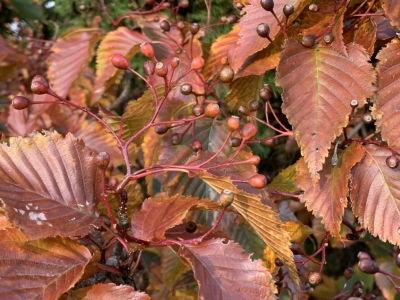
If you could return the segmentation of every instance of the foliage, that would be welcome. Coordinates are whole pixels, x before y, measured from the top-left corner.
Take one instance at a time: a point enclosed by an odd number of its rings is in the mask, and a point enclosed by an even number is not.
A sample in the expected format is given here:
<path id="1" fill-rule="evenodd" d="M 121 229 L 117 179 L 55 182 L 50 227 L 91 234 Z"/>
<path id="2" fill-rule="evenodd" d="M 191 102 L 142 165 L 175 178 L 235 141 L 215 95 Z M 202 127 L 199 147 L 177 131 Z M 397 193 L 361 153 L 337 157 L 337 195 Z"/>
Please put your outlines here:
<path id="1" fill-rule="evenodd" d="M 371 293 L 379 293 L 391 299 L 400 291 L 398 271 L 395 265 L 400 266 L 400 197 L 399 128 L 400 43 L 395 31 L 400 29 L 400 6 L 398 1 L 266 0 L 233 1 L 228 7 L 225 1 L 122 1 L 110 3 L 103 1 L 56 1 L 54 5 L 26 1 L 31 13 L 17 0 L 0 2 L 2 24 L 0 41 L 0 121 L 3 142 L 0 146 L 0 291 L 7 298 L 46 299 L 256 299 L 277 299 L 289 295 L 292 299 L 361 297 L 371 299 Z M 336 264 L 331 261 L 336 257 L 345 257 Z"/>

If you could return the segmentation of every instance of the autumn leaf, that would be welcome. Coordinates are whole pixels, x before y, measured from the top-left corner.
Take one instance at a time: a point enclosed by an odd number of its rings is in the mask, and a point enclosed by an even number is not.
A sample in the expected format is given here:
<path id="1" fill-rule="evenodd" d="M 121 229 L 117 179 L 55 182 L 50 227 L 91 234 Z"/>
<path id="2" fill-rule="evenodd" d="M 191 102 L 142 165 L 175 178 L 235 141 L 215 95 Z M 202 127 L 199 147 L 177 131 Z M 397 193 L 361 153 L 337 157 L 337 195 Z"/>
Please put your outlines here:
<path id="1" fill-rule="evenodd" d="M 84 288 L 79 289 L 70 291 L 67 299 L 82 300 L 112 300 L 119 299 L 142 300 L 150 300 L 150 296 L 145 293 L 140 291 L 136 291 L 133 287 L 126 285 L 116 285 L 113 283 L 108 283 L 106 284 L 98 284 Z"/>
<path id="2" fill-rule="evenodd" d="M 364 151 L 360 144 L 353 142 L 339 157 L 339 161 L 337 166 L 333 166 L 330 162 L 326 162 L 323 169 L 320 173 L 321 177 L 320 181 L 315 185 L 310 181 L 310 176 L 308 168 L 303 159 L 299 160 L 296 166 L 298 175 L 296 181 L 298 187 L 305 191 L 300 197 L 301 202 L 305 203 L 308 210 L 313 212 L 316 217 L 321 217 L 327 231 L 328 231 L 340 241 L 342 241 L 340 234 L 340 227 L 345 208 L 347 205 L 348 185 L 350 178 L 350 170 L 362 159 Z"/>
<path id="3" fill-rule="evenodd" d="M 297 165 L 293 164 L 280 172 L 272 181 L 272 182 L 268 184 L 268 188 L 279 191 L 284 192 L 295 194 L 295 193 L 299 193 L 301 190 L 296 186 L 295 181 L 295 180 L 297 176 L 296 166 Z"/>
<path id="4" fill-rule="evenodd" d="M 376 119 L 376 127 L 381 130 L 382 139 L 388 142 L 389 145 L 396 148 L 400 148 L 399 129 L 399 113 L 398 108 L 400 104 L 400 97 L 397 88 L 400 84 L 400 59 L 398 54 L 400 50 L 400 43 L 395 39 L 378 53 L 377 58 L 379 62 L 377 66 L 378 74 L 378 92 L 376 102 L 372 110 L 373 114 Z"/>
<path id="5" fill-rule="evenodd" d="M 135 214 L 131 223 L 133 235 L 137 238 L 144 240 L 163 239 L 166 230 L 181 223 L 184 218 L 191 207 L 198 203 L 199 199 L 191 197 L 185 197 L 181 195 L 174 195 L 176 196 L 161 199 L 159 198 L 149 198 L 145 200 L 140 211 Z"/>
<path id="6" fill-rule="evenodd" d="M 117 78 L 121 71 L 113 66 L 110 59 L 116 54 L 120 54 L 124 56 L 129 60 L 139 51 L 139 47 L 141 43 L 150 41 L 147 37 L 137 32 L 132 31 L 125 27 L 119 27 L 117 30 L 109 32 L 101 42 L 97 51 L 96 66 L 97 64 L 96 75 L 96 79 L 94 85 L 91 103 L 98 101 L 102 94 Z"/>
<path id="7" fill-rule="evenodd" d="M 377 27 L 373 21 L 368 18 L 364 18 L 358 26 L 354 31 L 348 31 L 344 36 L 344 43 L 349 44 L 352 42 L 363 46 L 371 57 L 374 52 L 377 33 Z"/>
<path id="8" fill-rule="evenodd" d="M 85 145 L 69 133 L 65 138 L 55 132 L 45 132 L 41 134 L 36 132 L 24 138 L 18 137 L 10 138 L 9 144 L 0 144 L 0 196 L 5 206 L 5 211 L 15 227 L 21 228 L 25 235 L 33 239 L 42 238 L 59 235 L 64 236 L 71 236 L 84 235 L 92 231 L 91 224 L 98 226 L 103 224 L 96 211 L 96 205 L 99 200 L 101 191 L 100 180 L 100 173 L 96 165 L 94 156 Z"/>
<path id="9" fill-rule="evenodd" d="M 269 36 L 273 40 L 280 31 L 280 27 L 277 21 L 271 13 L 263 9 L 260 5 L 260 0 L 249 0 L 250 5 L 246 5 L 242 10 L 240 14 L 245 15 L 238 22 L 240 29 L 238 34 L 239 36 L 234 55 L 230 61 L 231 65 L 236 73 L 248 57 L 255 53 L 260 51 L 265 48 L 270 44 L 269 40 L 265 38 L 261 38 L 257 33 L 257 26 L 261 23 L 266 23 L 270 28 L 270 32 Z M 291 24 L 297 17 L 307 3 L 307 1 L 301 0 L 274 0 L 274 10 L 281 23 L 284 18 L 283 9 L 284 5 L 289 4 L 294 5 L 294 12 L 289 18 L 288 23 Z"/>
<path id="10" fill-rule="evenodd" d="M 85 267 L 91 257 L 89 250 L 85 247 L 74 241 L 68 238 L 59 237 L 40 240 L 30 240 L 17 229 L 12 228 L 0 231 L 0 275 L 1 279 L 0 292 L 4 299 L 40 299 L 49 300 L 56 299 L 65 292 L 75 285 L 82 275 Z"/>
<path id="11" fill-rule="evenodd" d="M 293 39 L 289 39 L 285 46 L 277 72 L 277 82 L 284 90 L 282 96 L 284 100 L 282 108 L 293 128 L 295 138 L 307 163 L 313 182 L 317 182 L 319 178 L 318 171 L 321 170 L 331 144 L 348 123 L 348 116 L 351 111 L 350 102 L 354 99 L 358 100 L 360 106 L 364 105 L 367 97 L 372 96 L 374 89 L 372 84 L 375 80 L 375 75 L 372 67 L 368 62 L 369 56 L 361 46 L 354 44 L 348 45 L 348 59 L 330 48 L 319 45 L 313 48 L 307 48 Z"/>
<path id="12" fill-rule="evenodd" d="M 301 223 L 297 221 L 285 221 L 281 227 L 286 230 L 289 234 L 291 241 L 299 243 L 304 242 L 304 241 L 310 234 L 314 232 L 315 231 L 308 226 Z"/>
<path id="13" fill-rule="evenodd" d="M 352 174 L 351 191 L 350 196 L 353 211 L 362 226 L 365 226 L 372 235 L 377 236 L 383 241 L 387 240 L 393 244 L 400 245 L 400 182 L 399 180 L 400 168 L 391 169 L 386 164 L 386 158 L 392 154 L 387 148 L 379 147 L 375 145 L 363 146 L 365 152 L 365 156 L 362 162 L 353 169 Z"/>
<path id="14" fill-rule="evenodd" d="M 398 29 L 400 26 L 400 2 L 399 2 L 396 0 L 384 0 L 382 4 L 382 7 L 385 13 L 389 18 L 391 21 L 391 23 L 392 25 L 397 27 Z"/>
<path id="15" fill-rule="evenodd" d="M 248 107 L 250 102 L 259 97 L 259 91 L 262 87 L 263 80 L 262 76 L 249 75 L 251 76 L 242 77 L 235 80 L 230 86 L 230 90 L 226 96 L 225 101 L 228 107 L 231 109 L 237 110 L 241 106 Z"/>
<path id="16" fill-rule="evenodd" d="M 240 214 L 253 228 L 264 241 L 276 254 L 282 261 L 288 269 L 291 278 L 297 285 L 299 280 L 295 264 L 294 264 L 292 251 L 290 249 L 291 244 L 289 240 L 289 236 L 287 232 L 281 228 L 282 222 L 279 217 L 279 215 L 268 206 L 261 203 L 261 199 L 258 195 L 247 193 L 235 187 L 228 177 L 216 177 L 204 172 L 197 175 L 218 193 L 220 193 L 225 189 L 231 190 L 234 194 L 234 200 L 232 205 Z"/>
<path id="17" fill-rule="evenodd" d="M 231 241 L 224 243 L 222 239 L 215 239 L 203 242 L 198 245 L 186 245 L 181 247 L 178 253 L 183 257 L 189 261 L 194 271 L 194 275 L 199 284 L 199 298 L 204 299 L 264 299 L 277 299 L 274 293 L 273 281 L 271 275 L 263 265 L 262 260 L 251 261 L 249 254 L 243 254 L 243 249 L 237 244 Z"/>
<path id="18" fill-rule="evenodd" d="M 50 49 L 52 53 L 47 60 L 48 70 L 48 76 L 50 85 L 53 91 L 62 97 L 67 97 L 68 91 L 75 79 L 77 79 L 80 73 L 92 58 L 94 53 L 93 49 L 94 45 L 103 35 L 100 29 L 96 28 L 73 28 L 63 34 Z"/>

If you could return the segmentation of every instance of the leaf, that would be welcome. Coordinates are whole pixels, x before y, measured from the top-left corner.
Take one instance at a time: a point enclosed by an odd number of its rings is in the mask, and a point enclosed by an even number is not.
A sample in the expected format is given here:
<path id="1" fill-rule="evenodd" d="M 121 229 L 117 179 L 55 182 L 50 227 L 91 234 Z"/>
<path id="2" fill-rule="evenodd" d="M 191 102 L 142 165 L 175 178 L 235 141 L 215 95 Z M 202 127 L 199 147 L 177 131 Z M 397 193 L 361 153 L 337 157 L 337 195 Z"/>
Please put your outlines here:
<path id="1" fill-rule="evenodd" d="M 295 180 L 297 176 L 296 166 L 297 165 L 293 164 L 280 172 L 272 181 L 272 182 L 268 184 L 268 188 L 276 190 L 283 192 L 295 194 L 295 193 L 299 193 L 301 190 L 296 186 L 295 181 Z"/>
<path id="2" fill-rule="evenodd" d="M 101 31 L 97 28 L 73 28 L 62 35 L 50 49 L 52 53 L 47 59 L 49 83 L 53 91 L 62 97 L 67 97 L 68 91 L 75 79 L 77 79 L 80 73 L 85 67 L 91 59 L 94 53 L 93 49 L 95 44 L 102 36 Z"/>
<path id="3" fill-rule="evenodd" d="M 145 200 L 141 209 L 141 210 L 136 213 L 131 223 L 132 232 L 135 237 L 141 239 L 146 240 L 163 239 L 166 230 L 181 223 L 184 218 L 191 207 L 198 203 L 198 198 L 189 197 L 185 197 L 181 195 L 175 195 L 175 196 L 163 199 L 155 198 L 149 198 Z"/>
<path id="4" fill-rule="evenodd" d="M 251 76 L 242 77 L 235 80 L 230 86 L 230 92 L 226 95 L 225 100 L 227 106 L 231 109 L 237 110 L 241 106 L 248 107 L 249 103 L 255 99 L 259 98 L 259 91 L 262 87 L 263 80 L 262 76 L 249 75 Z"/>
<path id="5" fill-rule="evenodd" d="M 198 245 L 186 245 L 181 247 L 178 253 L 189 261 L 194 271 L 194 275 L 199 284 L 199 298 L 204 299 L 225 299 L 229 300 L 238 299 L 277 299 L 274 293 L 273 282 L 271 275 L 263 265 L 261 260 L 251 261 L 249 255 L 242 253 L 243 249 L 237 244 L 231 241 L 225 244 L 222 239 L 216 239 L 203 242 Z"/>
<path id="6" fill-rule="evenodd" d="M 118 116 L 107 116 L 103 113 L 101 114 L 103 118 L 110 127 L 118 134 L 120 129 L 121 122 L 123 122 L 122 133 L 122 138 L 125 142 L 138 132 L 151 121 L 155 111 L 155 101 L 154 96 L 151 90 L 149 88 L 143 95 L 140 99 L 129 102 L 124 111 L 122 117 Z M 140 146 L 144 139 L 144 134 L 140 134 L 133 142 L 138 146 Z M 159 95 L 164 91 L 164 86 L 156 86 L 156 94 Z"/>
<path id="7" fill-rule="evenodd" d="M 118 166 L 123 164 L 124 162 L 122 155 L 117 146 L 117 142 L 113 136 L 109 134 L 107 134 L 105 129 L 99 122 L 95 121 L 90 122 L 86 120 L 80 124 L 77 131 L 72 132 L 76 137 L 82 139 L 85 143 L 85 145 L 94 151 L 102 152 L 103 151 L 108 153 L 114 166 Z"/>
<path id="8" fill-rule="evenodd" d="M 380 273 L 375 273 L 377 274 L 374 274 L 376 285 L 378 286 L 382 293 L 386 300 L 395 300 L 397 292 L 393 284 L 388 279 L 386 276 Z M 392 274 L 396 276 L 400 276 L 400 270 L 393 262 L 393 258 L 382 257 L 375 260 L 378 264 L 379 268 L 385 271 L 390 274 Z"/>
<path id="9" fill-rule="evenodd" d="M 400 3 L 396 0 L 384 0 L 382 4 L 382 7 L 385 13 L 389 18 L 391 20 L 391 24 L 397 27 L 398 29 L 400 26 Z"/>
<path id="10" fill-rule="evenodd" d="M 100 173 L 95 163 L 95 158 L 82 141 L 76 139 L 71 133 L 64 138 L 59 133 L 46 131 L 42 134 L 36 132 L 24 138 L 10 138 L 9 144 L 0 144 L 0 197 L 5 205 L 5 210 L 13 225 L 20 228 L 29 238 L 36 239 L 59 235 L 64 236 L 82 236 L 92 231 L 91 224 L 99 226 L 103 223 L 96 213 L 96 205 L 99 200 L 101 191 L 100 180 Z"/>
<path id="11" fill-rule="evenodd" d="M 11 227 L 12 225 L 6 215 L 4 211 L 0 209 L 0 230 L 2 230 L 6 228 Z"/>
<path id="12" fill-rule="evenodd" d="M 400 173 L 400 168 L 392 169 L 386 165 L 386 158 L 391 155 L 391 151 L 385 148 L 372 145 L 364 146 L 365 156 L 363 161 L 353 169 L 350 197 L 353 211 L 362 226 L 365 226 L 372 235 L 377 236 L 383 241 L 387 240 L 393 244 L 400 245 L 400 193 L 400 183 L 399 179 Z"/>
<path id="13" fill-rule="evenodd" d="M 301 223 L 297 221 L 285 221 L 281 227 L 286 230 L 289 234 L 291 241 L 299 243 L 304 242 L 304 241 L 310 234 L 314 232 L 315 231 L 308 226 Z"/>
<path id="14" fill-rule="evenodd" d="M 268 39 L 262 38 L 258 35 L 256 30 L 258 25 L 261 23 L 266 23 L 270 28 L 270 38 L 273 40 L 280 30 L 280 28 L 277 21 L 271 13 L 263 9 L 260 5 L 260 0 L 249 0 L 250 5 L 246 5 L 240 13 L 245 15 L 239 20 L 238 24 L 240 28 L 239 35 L 239 39 L 236 46 L 234 57 L 230 61 L 231 65 L 235 72 L 241 67 L 246 59 L 251 55 L 267 47 L 270 43 Z M 287 24 L 291 24 L 297 17 L 304 7 L 309 2 L 302 0 L 274 0 L 274 10 L 281 23 L 284 19 L 283 10 L 284 5 L 289 4 L 294 5 L 294 12 L 290 17 Z"/>
<path id="15" fill-rule="evenodd" d="M 163 283 L 165 283 L 167 291 L 173 291 L 173 289 L 176 284 L 181 277 L 190 270 L 190 267 L 182 262 L 181 258 L 173 251 L 171 247 L 166 247 L 162 249 L 161 256 L 161 269 L 162 279 Z"/>
<path id="16" fill-rule="evenodd" d="M 308 210 L 313 212 L 314 216 L 321 217 L 326 229 L 341 242 L 342 240 L 340 236 L 340 227 L 344 213 L 344 209 L 347 205 L 348 185 L 350 177 L 350 170 L 362 159 L 364 151 L 360 144 L 354 142 L 339 156 L 339 161 L 337 166 L 332 166 L 331 162 L 326 162 L 323 169 L 320 174 L 322 179 L 315 185 L 310 181 L 310 175 L 306 164 L 303 159 L 299 160 L 296 167 L 298 175 L 296 180 L 297 186 L 304 190 L 304 194 L 300 198 L 301 202 L 305 203 Z"/>
<path id="17" fill-rule="evenodd" d="M 332 49 L 324 46 L 317 46 L 313 48 L 307 48 L 291 38 L 285 46 L 277 72 L 277 83 L 284 89 L 282 110 L 286 115 L 294 130 L 294 136 L 301 149 L 314 183 L 318 182 L 319 176 L 317 172 L 321 170 L 331 144 L 348 123 L 348 116 L 351 112 L 350 103 L 352 99 L 358 100 L 360 106 L 364 105 L 366 97 L 372 96 L 374 89 L 372 84 L 375 80 L 375 75 L 372 67 L 368 62 L 368 55 L 361 46 L 354 44 L 348 45 L 348 59 Z"/>
<path id="18" fill-rule="evenodd" d="M 109 283 L 107 284 L 98 284 L 84 288 L 76 290 L 70 291 L 69 294 L 68 300 L 112 300 L 119 299 L 142 300 L 151 300 L 150 296 L 143 292 L 135 291 L 133 287 L 126 285 L 120 285 L 118 286 L 113 283 Z"/>
<path id="19" fill-rule="evenodd" d="M 119 54 L 123 55 L 129 60 L 139 51 L 139 47 L 141 43 L 150 41 L 147 37 L 137 32 L 132 31 L 125 27 L 120 27 L 116 30 L 108 33 L 101 42 L 97 51 L 96 66 L 97 64 L 96 74 L 91 103 L 98 101 L 105 90 L 112 85 L 121 72 L 122 71 L 114 67 L 111 63 L 111 59 L 114 55 Z"/>
<path id="20" fill-rule="evenodd" d="M 231 190 L 234 194 L 234 200 L 232 205 L 244 218 L 253 228 L 264 241 L 276 254 L 282 261 L 288 269 L 290 276 L 297 285 L 299 280 L 295 264 L 294 263 L 292 251 L 290 249 L 291 244 L 289 240 L 289 236 L 287 232 L 281 228 L 282 222 L 279 217 L 279 215 L 268 206 L 261 203 L 259 196 L 245 192 L 235 187 L 229 178 L 225 177 L 214 177 L 204 171 L 197 176 L 205 182 L 219 193 L 221 193 L 225 188 Z"/>
<path id="21" fill-rule="evenodd" d="M 344 36 L 344 41 L 347 45 L 352 42 L 362 45 L 366 50 L 371 57 L 374 54 L 377 31 L 377 27 L 374 22 L 373 22 L 368 18 L 364 18 L 361 22 L 356 29 L 348 32 Z"/>
<path id="22" fill-rule="evenodd" d="M 225 35 L 221 35 L 212 45 L 209 55 L 202 72 L 204 76 L 207 80 L 211 79 L 222 67 L 221 60 L 224 56 L 230 57 L 234 53 L 236 46 L 237 41 L 239 37 L 238 34 L 239 30 L 239 26 L 235 25 L 229 33 Z M 230 61 L 234 61 L 231 58 Z"/>
<path id="23" fill-rule="evenodd" d="M 398 54 L 400 50 L 400 43 L 393 39 L 393 42 L 389 44 L 378 53 L 377 58 L 379 62 L 377 66 L 378 74 L 378 80 L 379 84 L 376 102 L 372 110 L 373 114 L 376 119 L 376 125 L 379 130 L 381 130 L 382 139 L 388 142 L 389 146 L 400 148 L 399 133 L 399 112 L 398 108 L 400 104 L 400 96 L 397 91 L 400 84 L 400 59 Z"/>
<path id="24" fill-rule="evenodd" d="M 1 280 L 0 291 L 2 299 L 42 299 L 49 300 L 58 298 L 58 296 L 69 290 L 79 280 L 83 273 L 85 266 L 91 258 L 91 254 L 87 248 L 68 238 L 59 237 L 33 241 L 24 236 L 18 229 L 12 228 L 0 231 L 0 268 L 0 274 Z"/>

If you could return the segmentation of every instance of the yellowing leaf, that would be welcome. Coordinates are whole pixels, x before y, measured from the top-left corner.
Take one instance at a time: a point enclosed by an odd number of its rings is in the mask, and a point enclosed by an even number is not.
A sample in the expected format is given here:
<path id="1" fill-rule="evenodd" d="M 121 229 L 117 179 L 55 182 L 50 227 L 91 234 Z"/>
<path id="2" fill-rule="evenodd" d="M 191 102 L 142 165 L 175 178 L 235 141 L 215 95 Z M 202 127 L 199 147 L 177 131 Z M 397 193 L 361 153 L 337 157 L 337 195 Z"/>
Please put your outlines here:
<path id="1" fill-rule="evenodd" d="M 263 257 L 265 261 L 265 265 L 267 269 L 268 269 L 272 276 L 275 276 L 277 273 L 279 269 L 279 268 L 275 263 L 275 261 L 277 257 L 274 251 L 272 251 L 270 247 L 266 246 L 263 252 Z"/>
<path id="2" fill-rule="evenodd" d="M 262 76 L 258 76 L 250 75 L 251 76 L 242 77 L 235 80 L 230 86 L 231 90 L 226 96 L 225 99 L 227 106 L 231 109 L 237 110 L 241 106 L 248 107 L 249 103 L 255 99 L 258 99 L 259 90 L 261 89 L 263 80 Z"/>
<path id="3" fill-rule="evenodd" d="M 300 243 L 304 241 L 313 231 L 310 227 L 299 222 L 291 221 L 285 221 L 281 227 L 286 230 L 289 234 L 291 241 L 294 242 Z"/>

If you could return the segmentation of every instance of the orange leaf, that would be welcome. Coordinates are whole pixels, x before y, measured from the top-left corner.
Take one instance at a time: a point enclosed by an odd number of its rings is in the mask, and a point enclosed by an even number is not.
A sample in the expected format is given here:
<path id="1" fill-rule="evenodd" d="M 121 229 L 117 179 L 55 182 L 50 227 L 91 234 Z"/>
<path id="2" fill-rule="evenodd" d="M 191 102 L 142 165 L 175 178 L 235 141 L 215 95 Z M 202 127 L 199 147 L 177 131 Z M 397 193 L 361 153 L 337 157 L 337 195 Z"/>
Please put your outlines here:
<path id="1" fill-rule="evenodd" d="M 400 25 L 400 2 L 397 0 L 384 0 L 382 4 L 382 8 L 384 9 L 385 15 L 387 15 L 391 21 L 391 24 L 398 27 L 399 29 Z"/>
<path id="2" fill-rule="evenodd" d="M 120 285 L 118 286 L 113 283 L 106 284 L 97 284 L 92 286 L 71 291 L 69 293 L 72 297 L 67 299 L 86 300 L 113 300 L 118 299 L 141 300 L 150 300 L 150 296 L 143 292 L 137 291 L 130 286 L 126 285 Z"/>
<path id="3" fill-rule="evenodd" d="M 304 194 L 299 198 L 316 217 L 321 217 L 326 229 L 341 242 L 340 231 L 340 227 L 345 208 L 347 205 L 348 185 L 350 177 L 350 172 L 353 166 L 362 159 L 364 151 L 362 146 L 355 142 L 350 146 L 340 155 L 338 165 L 333 167 L 330 162 L 326 162 L 322 171 L 320 181 L 315 186 L 310 180 L 310 175 L 306 164 L 303 159 L 299 160 L 297 167 L 298 176 L 296 181 L 298 186 L 304 190 Z"/>
<path id="4" fill-rule="evenodd" d="M 374 236 L 378 236 L 383 241 L 387 241 L 400 246 L 400 183 L 399 179 L 400 173 L 400 167 L 393 169 L 389 168 L 386 164 L 386 158 L 391 155 L 391 151 L 385 148 L 372 145 L 364 146 L 365 157 L 361 164 L 360 164 L 353 169 L 352 176 L 351 192 L 350 194 L 353 212 L 358 218 L 360 223 L 368 229 Z"/>
<path id="5" fill-rule="evenodd" d="M 345 57 L 328 47 L 319 45 L 313 48 L 307 48 L 291 38 L 286 44 L 281 56 L 281 60 L 278 66 L 277 83 L 283 87 L 284 92 L 282 96 L 284 100 L 282 108 L 294 130 L 294 136 L 300 147 L 310 172 L 312 180 L 315 182 L 320 178 L 317 172 L 321 170 L 331 144 L 348 123 L 348 116 L 351 111 L 350 104 L 351 100 L 357 99 L 360 106 L 364 105 L 366 97 L 372 96 L 374 89 L 372 84 L 375 80 L 375 74 L 373 68 L 368 62 L 369 56 L 362 47 L 352 43 L 348 48 L 349 58 Z"/>

